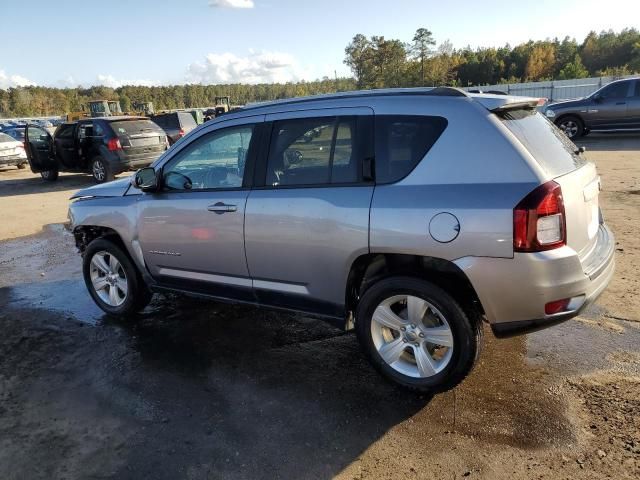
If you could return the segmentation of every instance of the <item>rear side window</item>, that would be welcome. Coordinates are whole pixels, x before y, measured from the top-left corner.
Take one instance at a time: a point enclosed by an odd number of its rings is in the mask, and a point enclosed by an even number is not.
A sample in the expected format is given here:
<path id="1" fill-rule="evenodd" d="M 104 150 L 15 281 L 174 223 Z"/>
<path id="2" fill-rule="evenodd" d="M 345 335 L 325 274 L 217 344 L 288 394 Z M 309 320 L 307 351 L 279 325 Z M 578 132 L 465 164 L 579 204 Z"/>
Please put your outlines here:
<path id="1" fill-rule="evenodd" d="M 320 185 L 358 182 L 359 175 L 359 158 L 356 137 L 357 117 L 326 117 L 276 121 L 273 126 L 267 169 L 266 186 Z"/>
<path id="2" fill-rule="evenodd" d="M 640 80 L 636 80 L 635 85 L 635 89 L 634 96 L 636 97 L 640 97 Z"/>
<path id="3" fill-rule="evenodd" d="M 425 156 L 441 135 L 447 126 L 447 121 L 444 117 L 426 116 L 376 115 L 375 120 L 376 155 L 375 160 L 375 173 L 376 183 L 393 183 L 407 176 Z"/>
<path id="4" fill-rule="evenodd" d="M 158 126 L 150 120 L 145 119 L 143 120 L 133 120 L 117 121 L 109 123 L 116 135 L 129 135 L 142 133 L 152 131 L 161 132 Z"/>
<path id="5" fill-rule="evenodd" d="M 576 153 L 577 147 L 568 139 L 566 135 L 540 113 L 534 110 L 515 110 L 502 112 L 499 115 L 503 123 L 514 135 L 548 174 L 555 177 L 568 173 L 585 164 L 587 160 Z"/>

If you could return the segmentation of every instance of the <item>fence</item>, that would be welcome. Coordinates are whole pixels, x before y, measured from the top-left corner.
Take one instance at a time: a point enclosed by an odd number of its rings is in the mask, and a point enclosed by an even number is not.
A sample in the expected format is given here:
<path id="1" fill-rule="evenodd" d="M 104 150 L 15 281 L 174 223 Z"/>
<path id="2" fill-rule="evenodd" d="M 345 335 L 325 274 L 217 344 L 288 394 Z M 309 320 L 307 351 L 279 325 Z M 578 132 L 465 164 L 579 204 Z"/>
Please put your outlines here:
<path id="1" fill-rule="evenodd" d="M 632 77 L 630 76 L 621 77 L 607 76 L 602 77 L 597 77 L 578 79 L 545 81 L 541 82 L 534 82 L 511 84 L 502 84 L 482 86 L 465 87 L 464 90 L 480 90 L 484 92 L 490 90 L 497 91 L 501 91 L 512 95 L 516 95 L 547 98 L 550 102 L 553 101 L 583 97 L 589 95 L 603 86 L 615 80 Z"/>

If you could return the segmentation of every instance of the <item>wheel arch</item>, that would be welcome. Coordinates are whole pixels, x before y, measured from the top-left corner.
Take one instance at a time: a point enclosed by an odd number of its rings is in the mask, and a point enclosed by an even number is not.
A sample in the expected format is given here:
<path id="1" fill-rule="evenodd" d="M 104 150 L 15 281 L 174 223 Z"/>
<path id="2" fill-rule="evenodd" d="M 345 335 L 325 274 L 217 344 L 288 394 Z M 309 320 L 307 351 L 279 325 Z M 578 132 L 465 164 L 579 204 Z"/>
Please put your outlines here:
<path id="1" fill-rule="evenodd" d="M 560 114 L 554 121 L 554 123 L 557 127 L 561 121 L 562 120 L 568 117 L 572 117 L 576 118 L 582 123 L 583 129 L 587 129 L 586 125 L 585 120 L 579 113 L 568 112 Z"/>
<path id="2" fill-rule="evenodd" d="M 468 278 L 462 270 L 452 262 L 441 258 L 426 256 L 403 254 L 368 253 L 357 257 L 352 264 L 348 275 L 345 296 L 345 312 L 354 312 L 359 300 L 368 288 L 381 279 L 396 276 L 409 276 L 424 279 L 438 286 L 449 293 L 471 317 L 479 320 L 484 313 L 482 305 L 476 292 Z"/>

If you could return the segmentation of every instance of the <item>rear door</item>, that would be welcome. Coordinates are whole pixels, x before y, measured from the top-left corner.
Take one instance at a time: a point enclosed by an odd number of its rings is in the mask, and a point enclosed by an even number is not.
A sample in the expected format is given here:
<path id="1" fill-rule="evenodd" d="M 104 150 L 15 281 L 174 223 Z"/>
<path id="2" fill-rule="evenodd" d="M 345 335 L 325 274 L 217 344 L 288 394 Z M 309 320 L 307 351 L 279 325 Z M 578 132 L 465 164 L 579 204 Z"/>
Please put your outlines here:
<path id="1" fill-rule="evenodd" d="M 77 124 L 63 124 L 57 129 L 54 141 L 54 151 L 61 164 L 65 167 L 70 168 L 75 168 L 77 165 L 80 152 L 78 150 L 76 143 L 76 133 Z"/>
<path id="2" fill-rule="evenodd" d="M 245 236 L 247 260 L 255 294 L 262 303 L 335 316 L 343 314 L 347 276 L 353 260 L 369 251 L 369 209 L 374 188 L 373 183 L 363 180 L 363 159 L 373 156 L 373 138 L 372 133 L 373 111 L 368 108 L 344 108 L 340 109 L 282 113 L 267 115 L 268 135 L 261 151 L 262 155 L 256 185 L 249 195 L 245 218 Z"/>
<path id="3" fill-rule="evenodd" d="M 29 124 L 25 128 L 25 149 L 32 172 L 37 173 L 51 170 L 58 169 L 57 161 L 53 153 L 53 139 L 47 130 L 36 125 Z"/>

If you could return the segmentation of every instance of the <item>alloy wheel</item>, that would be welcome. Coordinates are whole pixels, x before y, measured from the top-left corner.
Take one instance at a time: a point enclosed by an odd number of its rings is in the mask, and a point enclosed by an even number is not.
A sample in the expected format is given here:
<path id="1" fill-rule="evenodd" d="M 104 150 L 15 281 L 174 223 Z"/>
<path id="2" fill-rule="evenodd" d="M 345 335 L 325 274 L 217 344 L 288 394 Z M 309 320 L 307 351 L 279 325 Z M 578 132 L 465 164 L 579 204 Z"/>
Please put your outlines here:
<path id="1" fill-rule="evenodd" d="M 374 311 L 371 323 L 371 333 L 374 345 L 381 358 L 392 368 L 402 374 L 416 378 L 426 378 L 434 376 L 444 370 L 451 360 L 454 344 L 452 331 L 444 315 L 431 303 L 419 297 L 410 295 L 395 295 L 382 301 Z"/>
<path id="2" fill-rule="evenodd" d="M 559 127 L 569 138 L 573 138 L 577 135 L 578 131 L 578 125 L 575 121 L 571 120 L 568 120 L 561 122 Z"/>
<path id="3" fill-rule="evenodd" d="M 115 256 L 106 251 L 100 251 L 95 253 L 91 259 L 90 268 L 90 276 L 93 289 L 100 299 L 109 306 L 116 307 L 122 305 L 126 300 L 128 293 L 128 284 L 126 274 L 124 268 Z"/>
<path id="4" fill-rule="evenodd" d="M 94 160 L 92 167 L 92 171 L 94 178 L 100 182 L 104 181 L 105 177 L 105 168 L 101 160 L 96 160 L 95 162 Z"/>

